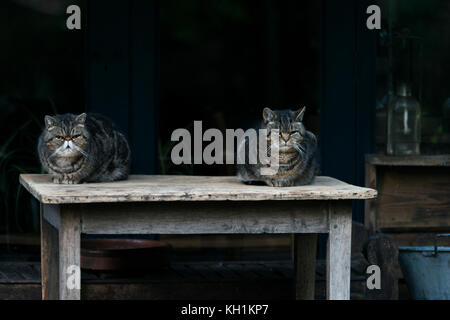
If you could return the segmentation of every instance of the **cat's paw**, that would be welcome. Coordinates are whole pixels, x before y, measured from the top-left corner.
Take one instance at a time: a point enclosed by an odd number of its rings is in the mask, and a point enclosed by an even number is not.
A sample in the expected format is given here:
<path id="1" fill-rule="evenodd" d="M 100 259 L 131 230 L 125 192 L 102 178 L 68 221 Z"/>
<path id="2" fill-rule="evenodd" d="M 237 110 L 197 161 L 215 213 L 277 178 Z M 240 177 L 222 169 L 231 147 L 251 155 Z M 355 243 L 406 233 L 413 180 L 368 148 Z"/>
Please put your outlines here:
<path id="1" fill-rule="evenodd" d="M 52 182 L 56 184 L 62 184 L 63 179 L 59 177 L 52 177 Z"/>
<path id="2" fill-rule="evenodd" d="M 272 187 L 290 187 L 294 185 L 293 182 L 284 180 L 271 180 L 266 182 L 268 183 L 267 184 Z"/>
<path id="3" fill-rule="evenodd" d="M 74 184 L 78 184 L 80 182 L 72 179 L 66 179 L 61 183 L 70 185 Z"/>

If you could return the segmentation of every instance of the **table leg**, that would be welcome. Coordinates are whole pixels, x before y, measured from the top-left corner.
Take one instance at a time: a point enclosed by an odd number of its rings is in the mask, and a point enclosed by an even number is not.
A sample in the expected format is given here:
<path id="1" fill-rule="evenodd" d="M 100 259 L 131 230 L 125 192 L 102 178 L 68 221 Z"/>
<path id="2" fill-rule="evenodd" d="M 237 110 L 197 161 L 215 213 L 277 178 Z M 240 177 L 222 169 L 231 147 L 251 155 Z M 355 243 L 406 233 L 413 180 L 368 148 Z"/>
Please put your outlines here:
<path id="1" fill-rule="evenodd" d="M 351 201 L 339 201 L 335 202 L 330 202 L 329 211 L 329 231 L 327 245 L 327 299 L 332 300 L 350 300 L 350 294 L 351 259 L 351 240 L 352 218 L 352 205 Z"/>
<path id="2" fill-rule="evenodd" d="M 81 227 L 80 212 L 78 211 L 76 206 L 61 206 L 60 216 L 59 239 L 59 297 L 63 300 L 80 300 L 81 282 L 80 255 L 80 241 Z"/>
<path id="3" fill-rule="evenodd" d="M 48 221 L 44 216 L 44 211 L 48 211 L 53 209 L 49 205 L 41 204 L 41 276 L 42 298 L 44 300 L 59 300 L 59 259 L 58 236 L 58 230 L 48 222 Z"/>
<path id="4" fill-rule="evenodd" d="M 313 300 L 315 292 L 315 283 L 316 261 L 317 238 L 317 234 L 294 234 L 293 239 L 294 266 L 295 274 L 295 296 L 297 300 Z"/>

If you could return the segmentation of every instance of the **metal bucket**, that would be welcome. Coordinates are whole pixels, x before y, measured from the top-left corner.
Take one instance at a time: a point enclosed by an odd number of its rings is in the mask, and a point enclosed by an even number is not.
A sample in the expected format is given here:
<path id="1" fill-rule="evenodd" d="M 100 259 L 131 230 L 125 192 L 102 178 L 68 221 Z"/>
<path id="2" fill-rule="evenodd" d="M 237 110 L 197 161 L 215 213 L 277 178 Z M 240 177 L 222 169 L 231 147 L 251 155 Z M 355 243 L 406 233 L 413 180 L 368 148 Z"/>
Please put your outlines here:
<path id="1" fill-rule="evenodd" d="M 399 247 L 399 262 L 412 299 L 419 300 L 450 300 L 450 247 L 438 247 L 437 243 L 438 237 L 450 237 L 450 234 L 439 234 L 435 236 L 434 247 Z"/>

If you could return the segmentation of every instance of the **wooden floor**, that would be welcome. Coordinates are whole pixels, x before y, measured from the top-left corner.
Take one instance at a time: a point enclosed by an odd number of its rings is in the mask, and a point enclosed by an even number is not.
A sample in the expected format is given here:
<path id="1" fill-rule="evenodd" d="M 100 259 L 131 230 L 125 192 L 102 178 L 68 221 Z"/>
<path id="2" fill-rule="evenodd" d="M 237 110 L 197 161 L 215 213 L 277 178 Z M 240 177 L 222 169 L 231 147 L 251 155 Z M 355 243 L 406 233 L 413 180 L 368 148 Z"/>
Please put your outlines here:
<path id="1" fill-rule="evenodd" d="M 245 262 L 174 262 L 168 269 L 143 272 L 134 272 L 131 278 L 130 273 L 82 271 L 82 299 L 284 299 L 293 299 L 294 295 L 293 278 L 293 267 L 291 261 L 247 261 Z M 0 262 L 0 299 L 40 299 L 40 264 L 35 262 Z M 325 299 L 325 265 L 319 260 L 316 275 L 316 298 Z M 352 299 L 363 299 L 365 280 L 352 275 Z"/>

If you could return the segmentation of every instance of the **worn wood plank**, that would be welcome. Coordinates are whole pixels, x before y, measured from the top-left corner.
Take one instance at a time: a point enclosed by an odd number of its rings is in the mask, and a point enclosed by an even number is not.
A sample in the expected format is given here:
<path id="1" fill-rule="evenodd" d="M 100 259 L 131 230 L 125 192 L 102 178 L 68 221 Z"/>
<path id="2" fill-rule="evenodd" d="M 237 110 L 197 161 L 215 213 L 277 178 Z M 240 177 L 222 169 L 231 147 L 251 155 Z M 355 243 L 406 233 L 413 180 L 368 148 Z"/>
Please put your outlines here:
<path id="1" fill-rule="evenodd" d="M 212 271 L 213 269 L 220 279 L 220 281 L 226 281 L 239 279 L 238 275 L 234 272 L 225 266 L 225 263 L 221 261 L 215 262 L 205 262 Z"/>
<path id="2" fill-rule="evenodd" d="M 41 276 L 40 275 L 40 270 L 33 268 L 37 265 L 35 263 L 25 262 L 15 262 L 0 262 L 0 283 L 40 283 Z"/>
<path id="3" fill-rule="evenodd" d="M 268 268 L 274 278 L 279 279 L 293 278 L 294 276 L 292 269 L 292 266 L 287 266 L 286 264 L 279 261 L 265 261 L 261 263 Z"/>
<path id="4" fill-rule="evenodd" d="M 450 217 L 449 213 L 450 201 L 450 168 L 426 167 L 419 170 L 415 168 L 403 167 L 392 168 L 380 167 L 377 169 L 379 194 L 377 209 L 377 226 L 382 232 L 391 231 L 429 231 L 450 229 Z"/>
<path id="5" fill-rule="evenodd" d="M 41 204 L 41 272 L 42 294 L 42 300 L 55 300 L 59 299 L 59 262 L 58 231 L 44 218 L 46 210 L 53 210 L 56 208 L 51 208 L 45 204 Z"/>
<path id="6" fill-rule="evenodd" d="M 34 281 L 38 275 L 35 269 L 28 263 L 23 263 L 18 266 L 18 271 L 23 279 L 26 281 Z"/>
<path id="7" fill-rule="evenodd" d="M 296 300 L 313 300 L 315 295 L 314 291 L 315 287 L 316 260 L 317 240 L 317 234 L 296 234 L 293 239 L 294 243 L 294 262 Z"/>
<path id="8" fill-rule="evenodd" d="M 0 276 L 3 282 L 9 282 L 14 280 L 18 280 L 20 281 L 24 279 L 19 271 L 17 267 L 17 265 L 11 264 L 2 264 L 2 268 L 0 271 Z"/>
<path id="9" fill-rule="evenodd" d="M 189 263 L 189 267 L 194 270 L 200 273 L 204 279 L 206 279 L 209 281 L 218 281 L 222 280 L 222 277 L 209 265 L 212 263 L 198 262 L 196 263 Z"/>
<path id="10" fill-rule="evenodd" d="M 260 279 L 270 278 L 272 277 L 273 279 L 272 273 L 269 269 L 262 264 L 258 262 L 245 262 L 245 266 L 252 270 L 253 273 Z"/>
<path id="11" fill-rule="evenodd" d="M 377 214 L 376 215 L 377 209 L 376 210 L 377 203 L 376 199 L 365 199 L 365 217 L 364 222 L 366 227 L 369 231 L 370 234 L 375 234 L 377 226 L 376 222 Z M 376 166 L 370 162 L 368 157 L 366 157 L 365 168 L 365 186 L 369 188 L 377 189 Z"/>
<path id="12" fill-rule="evenodd" d="M 179 281 L 184 278 L 183 277 L 179 272 L 177 272 L 169 266 L 169 267 L 165 268 L 161 270 L 156 270 L 149 272 L 145 275 L 143 279 L 146 281 L 150 280 L 155 281 Z"/>
<path id="13" fill-rule="evenodd" d="M 42 203 L 62 204 L 67 203 L 122 202 L 175 201 L 217 201 L 232 200 L 236 201 L 243 200 L 251 201 L 270 200 L 313 200 L 366 199 L 376 197 L 376 190 L 354 186 L 329 177 L 317 177 L 312 185 L 283 188 L 260 186 L 249 186 L 238 181 L 236 177 L 172 176 L 162 176 L 154 175 L 150 176 L 138 175 L 132 176 L 127 180 L 108 183 L 93 183 L 74 185 L 61 185 L 52 183 L 48 175 L 30 174 L 21 174 L 20 179 L 21 184 Z"/>
<path id="14" fill-rule="evenodd" d="M 293 299 L 289 290 L 290 280 L 286 280 L 282 281 L 278 280 L 256 281 L 252 280 L 239 279 L 235 281 L 197 281 L 163 282 L 122 284 L 112 283 L 89 283 L 83 284 L 83 288 L 82 299 L 93 300 L 105 299 L 112 300 L 126 300 L 130 299 L 149 300 L 257 300 L 282 300 Z"/>
<path id="15" fill-rule="evenodd" d="M 386 233 L 386 235 L 390 237 L 395 243 L 398 247 L 403 246 L 434 246 L 434 241 L 436 234 L 443 232 L 406 232 L 404 233 Z M 439 238 L 438 243 L 439 246 L 450 246 L 450 238 L 445 237 Z M 449 230 L 446 232 L 450 232 L 450 228 Z"/>
<path id="16" fill-rule="evenodd" d="M 328 229 L 328 215 L 326 202 L 316 201 L 304 201 L 300 207 L 296 202 L 287 201 L 267 202 L 262 201 L 258 202 L 209 202 L 201 203 L 189 202 L 185 203 L 175 202 L 153 203 L 124 203 L 77 205 L 82 214 L 82 232 L 92 234 L 98 233 L 117 234 L 184 234 L 245 233 L 249 234 L 258 233 L 326 233 Z"/>
<path id="17" fill-rule="evenodd" d="M 0 300 L 39 300 L 42 298 L 41 291 L 41 285 L 38 283 L 6 283 L 0 282 Z"/>
<path id="18" fill-rule="evenodd" d="M 41 279 L 39 263 L 35 262 L 19 261 L 0 261 L 0 283 L 40 283 Z"/>
<path id="19" fill-rule="evenodd" d="M 61 212 L 59 234 L 59 294 L 61 300 L 80 300 L 81 280 L 81 272 L 79 277 L 74 276 L 77 271 L 71 268 L 77 268 L 80 272 L 80 244 L 81 226 L 80 213 L 75 206 L 66 205 L 61 207 Z"/>
<path id="20" fill-rule="evenodd" d="M 175 249 L 200 248 L 234 248 L 251 249 L 255 248 L 262 251 L 279 251 L 289 247 L 291 243 L 290 235 L 282 234 L 273 234 L 269 235 L 251 234 L 252 235 L 242 234 L 237 235 L 235 234 L 230 235 L 218 234 L 210 234 L 206 235 L 160 235 L 160 240 L 167 242 Z"/>
<path id="21" fill-rule="evenodd" d="M 225 267 L 231 270 L 237 274 L 237 275 L 243 279 L 252 280 L 258 279 L 260 277 L 250 269 L 249 266 L 244 263 L 224 263 Z"/>
<path id="22" fill-rule="evenodd" d="M 148 282 L 119 283 L 114 281 L 107 283 L 84 281 L 81 299 L 92 300 L 106 299 L 111 300 L 125 300 L 130 299 L 141 300 L 145 299 L 154 300 L 166 300 L 170 299 L 185 300 L 210 300 L 214 299 L 223 300 L 289 300 L 293 299 L 291 288 L 291 279 L 271 279 L 263 281 L 245 281 L 245 279 L 240 279 L 236 281 L 201 282 L 195 281 L 175 281 L 166 282 L 162 281 Z M 0 300 L 41 300 L 41 286 L 37 283 L 18 284 L 14 283 L 0 283 Z M 364 295 L 365 281 L 358 280 L 351 283 L 352 289 L 352 299 L 362 299 Z M 316 288 L 316 299 L 325 299 L 325 281 L 317 281 Z M 408 298 L 407 289 L 405 283 L 401 283 L 404 294 L 401 298 Z"/>
<path id="23" fill-rule="evenodd" d="M 40 246 L 40 238 L 39 233 L 9 233 L 7 234 L 1 234 L 0 237 L 0 244 L 25 245 L 26 246 Z"/>
<path id="24" fill-rule="evenodd" d="M 215 297 L 224 299 L 228 296 L 218 290 L 224 286 L 235 290 L 232 299 L 255 299 L 263 294 L 257 290 L 262 290 L 273 299 L 293 299 L 292 289 L 293 270 L 291 261 L 272 261 L 267 263 L 254 261 L 227 262 L 227 265 L 237 265 L 262 277 L 249 279 L 238 275 L 227 268 L 227 271 L 232 273 L 233 277 L 225 277 L 219 271 L 224 269 L 223 263 L 211 262 L 197 262 L 181 263 L 183 265 L 188 265 L 196 269 L 201 269 L 201 273 L 206 276 L 201 279 L 188 276 L 183 277 L 173 270 L 152 271 L 143 275 L 116 274 L 115 278 L 112 274 L 105 277 L 82 277 L 82 288 L 81 299 L 168 299 L 176 297 L 193 299 L 210 298 Z M 0 281 L 0 299 L 41 299 L 39 278 L 36 274 L 36 279 L 27 282 L 19 279 L 10 282 Z M 364 293 L 365 283 L 364 279 L 351 278 L 352 298 L 361 298 L 360 292 Z M 318 279 L 316 283 L 316 298 L 325 298 L 324 280 Z M 19 269 L 23 266 L 30 266 L 39 269 L 39 265 L 35 263 L 15 263 L 10 264 L 17 265 Z M 212 270 L 217 273 L 218 277 L 208 272 L 202 272 L 203 268 Z M 317 267 L 319 268 L 323 263 L 318 260 Z M 249 295 L 243 296 L 243 292 L 248 292 Z M 283 283 L 283 288 L 276 286 Z M 286 275 L 280 277 L 279 272 Z M 355 290 L 355 285 L 358 285 L 358 290 Z M 1 270 L 4 263 L 0 263 Z M 179 265 L 180 263 L 173 263 L 173 265 Z M 259 284 L 257 289 L 254 284 Z M 198 289 L 203 288 L 206 292 Z M 102 288 L 97 290 L 93 288 Z"/>
<path id="25" fill-rule="evenodd" d="M 427 166 L 450 167 L 450 155 L 428 155 L 406 156 L 393 156 L 373 154 L 366 156 L 366 161 L 373 165 L 380 166 Z"/>
<path id="26" fill-rule="evenodd" d="M 45 220 L 51 224 L 54 228 L 58 229 L 60 225 L 60 206 L 55 204 L 45 204 L 44 216 Z"/>
<path id="27" fill-rule="evenodd" d="M 329 220 L 330 218 L 330 227 L 327 244 L 327 299 L 332 300 L 346 300 L 350 299 L 351 260 L 351 244 L 352 222 L 352 205 L 350 201 L 340 201 L 338 202 L 330 203 Z"/>
<path id="28" fill-rule="evenodd" d="M 205 280 L 205 276 L 200 272 L 194 268 L 193 269 L 189 263 L 176 263 L 170 267 L 178 273 L 182 275 L 184 279 L 197 280 Z"/>

